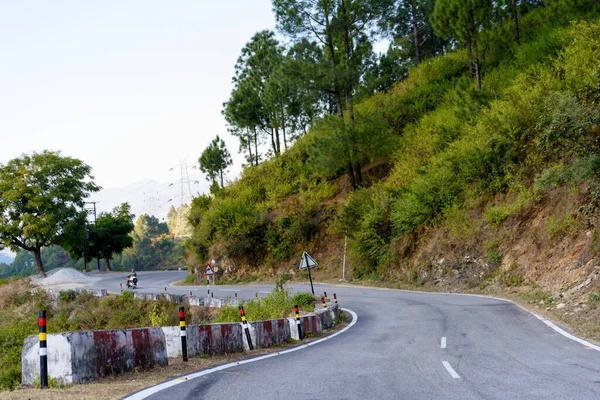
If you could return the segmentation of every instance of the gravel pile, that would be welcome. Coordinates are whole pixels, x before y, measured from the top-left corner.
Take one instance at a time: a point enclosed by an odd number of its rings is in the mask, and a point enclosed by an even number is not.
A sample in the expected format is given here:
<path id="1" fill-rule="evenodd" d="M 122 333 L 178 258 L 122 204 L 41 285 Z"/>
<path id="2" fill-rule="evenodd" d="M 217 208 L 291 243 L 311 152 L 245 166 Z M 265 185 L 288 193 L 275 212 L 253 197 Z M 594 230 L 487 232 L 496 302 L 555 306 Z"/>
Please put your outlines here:
<path id="1" fill-rule="evenodd" d="M 38 276 L 35 276 L 31 278 L 32 283 L 43 286 L 50 285 L 60 284 L 65 283 L 85 283 L 97 281 L 100 277 L 91 277 L 83 273 L 72 268 L 59 268 L 49 272 L 46 278 L 42 278 Z"/>

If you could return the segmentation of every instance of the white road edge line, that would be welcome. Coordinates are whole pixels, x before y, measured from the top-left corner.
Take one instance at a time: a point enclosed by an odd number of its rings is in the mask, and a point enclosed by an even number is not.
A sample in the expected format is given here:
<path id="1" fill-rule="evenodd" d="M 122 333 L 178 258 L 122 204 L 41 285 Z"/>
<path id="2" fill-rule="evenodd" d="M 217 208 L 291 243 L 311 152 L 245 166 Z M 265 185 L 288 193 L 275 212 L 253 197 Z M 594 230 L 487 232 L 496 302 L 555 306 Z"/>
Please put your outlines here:
<path id="1" fill-rule="evenodd" d="M 545 324 L 554 330 L 562 335 L 583 345 L 587 347 L 595 350 L 600 352 L 600 346 L 595 345 L 577 337 L 567 332 L 550 321 L 534 313 L 532 313 L 535 317 L 542 321 Z"/>
<path id="2" fill-rule="evenodd" d="M 446 348 L 446 337 L 442 337 L 441 340 L 441 348 L 444 349 Z"/>
<path id="3" fill-rule="evenodd" d="M 207 375 L 215 372 L 231 368 L 240 365 L 258 361 L 288 353 L 294 352 L 330 339 L 348 330 L 357 322 L 358 318 L 357 314 L 351 310 L 342 308 L 340 309 L 347 312 L 352 315 L 352 321 L 348 326 L 333 334 L 323 338 L 286 350 L 268 354 L 254 358 L 231 363 L 183 376 L 177 378 L 157 385 L 125 397 L 122 399 L 137 400 L 142 400 L 156 393 L 192 379 Z"/>
<path id="4" fill-rule="evenodd" d="M 448 361 L 442 361 L 442 363 L 445 368 L 454 379 L 459 379 L 460 377 L 452 367 L 449 363 Z"/>

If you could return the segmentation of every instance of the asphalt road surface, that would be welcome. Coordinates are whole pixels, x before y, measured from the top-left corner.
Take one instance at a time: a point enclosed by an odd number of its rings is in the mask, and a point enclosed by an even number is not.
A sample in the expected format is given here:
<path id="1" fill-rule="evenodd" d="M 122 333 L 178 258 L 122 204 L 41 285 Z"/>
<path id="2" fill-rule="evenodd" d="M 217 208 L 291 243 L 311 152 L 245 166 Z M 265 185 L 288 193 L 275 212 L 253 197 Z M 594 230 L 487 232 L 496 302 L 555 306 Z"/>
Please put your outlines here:
<path id="1" fill-rule="evenodd" d="M 358 322 L 347 331 L 330 340 L 295 352 L 223 370 L 190 380 L 154 394 L 150 399 L 346 399 L 600 399 L 600 352 L 561 335 L 531 314 L 506 301 L 476 296 L 371 289 L 356 287 L 338 287 L 315 284 L 315 290 L 319 295 L 326 291 L 330 297 L 336 292 L 341 307 L 353 310 L 358 316 Z M 184 287 L 168 286 L 169 282 L 184 279 L 184 272 L 139 272 L 139 292 L 163 291 L 166 286 L 169 293 L 204 295 L 208 287 Z M 263 296 L 273 288 L 268 285 L 247 286 L 210 286 L 216 297 L 228 297 L 237 292 L 240 298 Z M 115 275 L 94 284 L 117 292 L 126 274 L 119 278 Z M 310 291 L 309 285 L 291 285 L 293 290 Z"/>

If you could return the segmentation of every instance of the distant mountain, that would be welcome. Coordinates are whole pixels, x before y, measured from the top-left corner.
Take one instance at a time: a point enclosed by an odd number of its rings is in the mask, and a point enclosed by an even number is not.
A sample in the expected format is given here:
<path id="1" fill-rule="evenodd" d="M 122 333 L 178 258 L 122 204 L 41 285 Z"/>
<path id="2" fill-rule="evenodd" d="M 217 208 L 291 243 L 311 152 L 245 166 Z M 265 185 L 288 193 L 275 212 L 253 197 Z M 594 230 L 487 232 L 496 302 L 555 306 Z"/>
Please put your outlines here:
<path id="1" fill-rule="evenodd" d="M 106 188 L 88 198 L 87 201 L 97 201 L 97 212 L 109 212 L 114 208 L 125 202 L 129 203 L 136 218 L 145 213 L 156 216 L 160 219 L 165 218 L 171 205 L 178 207 L 180 203 L 181 195 L 181 182 L 167 183 L 160 183 L 153 180 L 145 179 L 122 187 Z M 208 183 L 205 179 L 192 177 L 190 175 L 190 179 L 196 179 L 190 182 L 188 191 L 188 184 L 184 185 L 184 203 L 189 203 L 190 200 L 187 194 L 190 190 L 193 198 L 201 193 L 210 191 Z"/>
<path id="2" fill-rule="evenodd" d="M 14 258 L 11 257 L 6 254 L 2 253 L 0 253 L 0 263 L 3 263 L 9 265 L 13 263 Z"/>

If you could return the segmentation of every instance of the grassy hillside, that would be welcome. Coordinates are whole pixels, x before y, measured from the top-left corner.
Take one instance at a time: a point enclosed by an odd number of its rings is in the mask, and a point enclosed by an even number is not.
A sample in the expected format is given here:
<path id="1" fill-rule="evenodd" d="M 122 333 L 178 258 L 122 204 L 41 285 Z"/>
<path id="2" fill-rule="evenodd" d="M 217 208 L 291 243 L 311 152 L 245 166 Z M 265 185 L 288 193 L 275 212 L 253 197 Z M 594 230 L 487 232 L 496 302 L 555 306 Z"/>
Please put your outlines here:
<path id="1" fill-rule="evenodd" d="M 191 271 L 208 258 L 219 259 L 228 280 L 294 274 L 301 251 L 308 250 L 320 263 L 315 279 L 341 278 L 344 235 L 348 236 L 348 278 L 439 289 L 520 290 L 528 300 L 553 306 L 569 296 L 573 298 L 562 307 L 590 310 L 600 298 L 594 267 L 599 264 L 598 227 L 600 148 L 600 26 L 597 3 L 589 2 L 585 7 L 543 8 L 527 14 L 521 21 L 522 45 L 512 43 L 509 23 L 485 33 L 486 50 L 482 70 L 482 92 L 477 91 L 469 69 L 467 53 L 461 50 L 424 62 L 388 92 L 376 95 L 356 105 L 357 129 L 370 129 L 387 138 L 381 149 L 363 162 L 364 187 L 351 193 L 343 171 L 327 169 L 323 146 L 330 131 L 326 123 L 318 123 L 287 152 L 258 166 L 245 169 L 240 178 L 213 197 L 196 198 L 192 210 L 193 236 L 188 244 Z M 574 291 L 589 276 L 591 282 Z"/>

